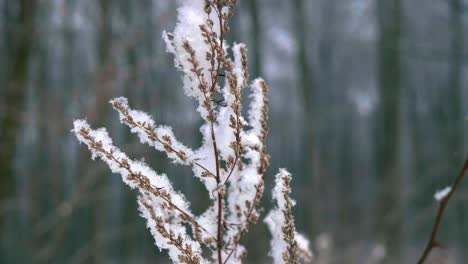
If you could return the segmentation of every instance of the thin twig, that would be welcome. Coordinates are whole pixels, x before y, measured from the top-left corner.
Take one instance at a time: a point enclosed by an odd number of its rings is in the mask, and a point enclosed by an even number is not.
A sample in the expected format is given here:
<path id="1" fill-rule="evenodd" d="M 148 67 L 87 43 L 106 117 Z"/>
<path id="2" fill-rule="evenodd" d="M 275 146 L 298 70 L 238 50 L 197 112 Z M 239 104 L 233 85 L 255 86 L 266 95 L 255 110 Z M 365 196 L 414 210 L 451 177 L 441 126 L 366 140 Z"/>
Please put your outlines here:
<path id="1" fill-rule="evenodd" d="M 444 214 L 449 201 L 457 189 L 461 184 L 468 169 L 468 156 L 463 167 L 451 188 L 450 192 L 440 201 L 438 211 L 433 228 L 431 234 L 430 238 L 420 258 L 417 263 L 419 264 L 423 264 L 426 259 L 429 255 L 433 248 L 438 245 L 437 240 L 437 236 L 442 220 Z"/>
<path id="2" fill-rule="evenodd" d="M 231 169 L 230 170 L 230 171 L 223 184 L 221 185 L 226 185 L 226 184 L 230 178 L 234 170 L 237 165 L 238 157 L 238 155 L 236 154 L 234 162 Z"/>
<path id="3" fill-rule="evenodd" d="M 221 264 L 223 263 L 222 256 L 222 252 L 223 244 L 222 246 L 223 228 L 223 196 L 221 191 L 218 191 L 218 206 L 217 229 L 217 247 L 218 263 Z M 222 60 L 219 56 L 224 56 L 223 49 L 224 36 L 223 31 L 223 25 L 222 12 L 220 9 L 218 17 L 220 25 L 220 54 L 218 54 L 218 63 L 215 79 L 212 84 L 211 93 L 213 93 L 216 87 L 217 82 L 221 67 Z M 216 141 L 213 124 L 214 120 L 211 120 L 211 134 L 213 143 L 213 147 L 215 156 L 216 168 L 216 178 L 217 184 L 221 184 L 221 178 L 219 164 L 219 158 L 218 149 L 216 143 Z M 217 10 L 217 8 L 214 9 Z"/>

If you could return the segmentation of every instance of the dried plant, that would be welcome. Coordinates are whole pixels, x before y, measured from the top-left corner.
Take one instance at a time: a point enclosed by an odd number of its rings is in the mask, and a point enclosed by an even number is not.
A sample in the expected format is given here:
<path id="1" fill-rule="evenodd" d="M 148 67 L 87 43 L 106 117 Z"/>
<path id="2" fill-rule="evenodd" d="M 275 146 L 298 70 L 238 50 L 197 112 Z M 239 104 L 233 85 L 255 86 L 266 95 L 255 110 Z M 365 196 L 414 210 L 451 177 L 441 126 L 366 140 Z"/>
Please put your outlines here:
<path id="1" fill-rule="evenodd" d="M 91 152 L 93 159 L 97 157 L 106 162 L 112 172 L 120 174 L 127 185 L 139 191 L 138 203 L 141 214 L 145 219 L 158 247 L 167 251 L 173 263 L 241 263 L 247 251 L 240 243 L 252 224 L 256 223 L 260 216 L 259 206 L 264 190 L 264 175 L 269 164 L 266 142 L 268 131 L 268 88 L 264 80 L 256 79 L 250 84 L 251 102 L 246 120 L 242 115 L 242 91 L 247 85 L 249 76 L 247 68 L 247 52 L 244 44 L 234 44 L 231 49 L 233 57 L 229 56 L 225 36 L 229 31 L 229 23 L 236 4 L 236 0 L 185 0 L 178 10 L 178 22 L 173 33 L 163 33 L 168 51 L 174 55 L 177 68 L 182 71 L 185 94 L 199 102 L 197 110 L 204 121 L 201 130 L 203 141 L 200 148 L 193 150 L 178 141 L 170 127 L 159 125 L 146 113 L 131 109 L 126 98 L 117 98 L 110 101 L 114 109 L 119 112 L 121 122 L 130 127 L 131 132 L 136 133 L 141 141 L 166 154 L 174 163 L 191 166 L 195 177 L 204 184 L 212 202 L 203 214 L 196 216 L 190 211 L 190 207 L 184 196 L 175 190 L 166 175 L 157 173 L 142 162 L 133 160 L 115 146 L 104 128 L 93 130 L 85 120 L 75 120 L 73 130 L 79 141 L 85 143 Z M 294 203 L 289 196 L 291 189 L 291 175 L 283 169 L 277 175 L 273 196 L 278 203 L 277 208 L 271 211 L 265 221 L 269 226 L 273 236 L 271 255 L 276 263 L 299 263 L 299 258 L 311 261 L 312 255 L 308 247 L 308 241 L 296 232 L 292 210 Z M 223 105 L 214 99 L 222 97 Z M 191 227 L 191 236 L 186 230 Z"/>
<path id="2" fill-rule="evenodd" d="M 277 202 L 277 207 L 270 211 L 264 221 L 268 226 L 273 237 L 271 244 L 271 254 L 274 260 L 274 263 L 299 263 L 299 259 L 300 257 L 307 261 L 312 261 L 312 255 L 309 249 L 309 242 L 305 237 L 297 233 L 295 228 L 292 208 L 295 203 L 290 197 L 291 189 L 291 174 L 284 169 L 280 169 L 279 173 L 276 176 L 276 183 L 273 192 L 273 197 Z"/>

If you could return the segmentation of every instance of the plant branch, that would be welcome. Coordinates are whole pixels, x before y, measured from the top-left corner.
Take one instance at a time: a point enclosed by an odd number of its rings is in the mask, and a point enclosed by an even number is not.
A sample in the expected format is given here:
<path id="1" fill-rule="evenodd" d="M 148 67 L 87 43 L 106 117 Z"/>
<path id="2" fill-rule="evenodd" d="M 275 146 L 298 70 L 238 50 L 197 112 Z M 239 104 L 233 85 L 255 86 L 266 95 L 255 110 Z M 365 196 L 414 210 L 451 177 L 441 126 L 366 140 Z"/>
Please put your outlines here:
<path id="1" fill-rule="evenodd" d="M 238 159 L 239 159 L 237 154 L 236 154 L 234 162 L 231 168 L 229 173 L 224 182 L 222 185 L 225 185 L 228 181 L 230 178 L 234 170 L 237 165 L 237 163 Z"/>
<path id="2" fill-rule="evenodd" d="M 91 135 L 90 137 L 89 131 L 85 129 L 81 129 L 78 133 L 82 136 L 89 142 L 89 146 L 96 151 L 102 153 L 103 156 L 111 160 L 127 171 L 129 173 L 129 177 L 142 189 L 145 190 L 154 195 L 161 198 L 177 211 L 181 213 L 190 223 L 198 227 L 204 231 L 216 241 L 218 240 L 212 236 L 206 228 L 199 224 L 193 216 L 182 209 L 175 204 L 173 202 L 163 189 L 153 186 L 149 181 L 147 177 L 143 175 L 132 170 L 129 165 L 127 160 L 120 160 L 116 157 L 112 151 L 107 151 L 102 147 L 102 143 L 100 141 L 96 141 Z"/>
<path id="3" fill-rule="evenodd" d="M 173 147 L 170 142 L 164 141 L 158 136 L 152 127 L 147 124 L 143 124 L 139 122 L 136 122 L 130 114 L 128 110 L 121 103 L 117 102 L 113 102 L 112 104 L 116 110 L 120 112 L 126 118 L 122 120 L 128 125 L 133 128 L 133 127 L 137 127 L 143 130 L 151 141 L 159 143 L 163 145 L 166 152 L 171 152 L 175 153 L 182 161 L 188 160 L 188 162 L 197 166 L 204 170 L 208 174 L 214 177 L 216 177 L 214 173 L 213 173 L 208 169 L 199 163 L 187 157 L 187 156 L 182 150 L 178 150 Z"/>
<path id="4" fill-rule="evenodd" d="M 450 192 L 440 201 L 439 206 L 438 212 L 436 216 L 435 222 L 432 230 L 431 235 L 422 254 L 417 263 L 419 264 L 423 264 L 429 255 L 433 248 L 437 246 L 437 235 L 447 206 L 450 199 L 461 184 L 468 169 L 468 156 L 465 161 L 464 165 L 459 174 L 451 188 Z"/>
<path id="5" fill-rule="evenodd" d="M 222 192 L 220 189 L 218 192 L 218 199 L 217 204 L 218 206 L 217 226 L 217 247 L 218 263 L 221 264 L 223 263 L 222 258 L 222 253 L 223 221 L 223 197 Z M 219 11 L 218 15 L 220 31 L 220 48 L 218 54 L 218 63 L 215 78 L 213 81 L 211 89 L 211 93 L 213 95 L 216 88 L 223 59 L 224 54 L 223 49 L 224 36 L 223 31 L 223 27 L 222 10 L 218 10 L 218 8 L 214 9 Z M 210 127 L 211 129 L 211 134 L 213 145 L 213 149 L 215 157 L 216 167 L 216 179 L 218 186 L 221 182 L 221 178 L 219 165 L 219 156 L 214 129 L 214 121 L 212 118 Z"/>

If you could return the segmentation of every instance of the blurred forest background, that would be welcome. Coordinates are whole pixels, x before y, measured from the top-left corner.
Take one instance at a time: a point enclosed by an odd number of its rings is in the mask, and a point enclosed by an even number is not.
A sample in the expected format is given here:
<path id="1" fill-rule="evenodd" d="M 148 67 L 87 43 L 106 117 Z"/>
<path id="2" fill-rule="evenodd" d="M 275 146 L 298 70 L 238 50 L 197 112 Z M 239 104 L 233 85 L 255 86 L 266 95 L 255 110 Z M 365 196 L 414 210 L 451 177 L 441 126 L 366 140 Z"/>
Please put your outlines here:
<path id="1" fill-rule="evenodd" d="M 468 30 L 468 0 L 239 0 L 228 41 L 246 42 L 249 51 L 251 76 L 263 76 L 270 85 L 271 106 L 269 148 L 272 160 L 264 202 L 267 209 L 272 178 L 278 167 L 287 167 L 293 174 L 293 196 L 297 199 L 296 220 L 299 228 L 311 238 L 314 251 L 322 263 L 378 263 L 385 256 L 382 263 L 415 263 L 430 233 L 437 205 L 433 198 L 434 192 L 452 183 L 468 151 L 468 51 L 465 37 Z M 151 113 L 159 123 L 173 126 L 177 136 L 192 147 L 198 146 L 200 139 L 198 128 L 201 123 L 192 101 L 183 95 L 180 78 L 161 40 L 161 30 L 172 30 L 176 21 L 176 0 L 0 0 L 0 263 L 167 263 L 167 257 L 159 253 L 136 208 L 136 195 L 122 184 L 119 176 L 111 174 L 101 162 L 92 162 L 86 148 L 78 143 L 70 131 L 74 119 L 84 117 L 95 127 L 107 126 L 114 140 L 132 157 L 142 157 L 159 172 L 167 172 L 178 188 L 187 193 L 198 213 L 206 206 L 207 196 L 187 168 L 172 166 L 162 155 L 139 143 L 118 120 L 118 116 L 107 102 L 113 97 L 126 96 L 134 107 Z M 449 206 L 441 231 L 439 257 L 450 263 L 465 263 L 468 259 L 468 182 L 464 182 Z M 272 262 L 267 256 L 269 238 L 263 224 L 258 224 L 246 241 L 249 248 L 248 263 Z"/>

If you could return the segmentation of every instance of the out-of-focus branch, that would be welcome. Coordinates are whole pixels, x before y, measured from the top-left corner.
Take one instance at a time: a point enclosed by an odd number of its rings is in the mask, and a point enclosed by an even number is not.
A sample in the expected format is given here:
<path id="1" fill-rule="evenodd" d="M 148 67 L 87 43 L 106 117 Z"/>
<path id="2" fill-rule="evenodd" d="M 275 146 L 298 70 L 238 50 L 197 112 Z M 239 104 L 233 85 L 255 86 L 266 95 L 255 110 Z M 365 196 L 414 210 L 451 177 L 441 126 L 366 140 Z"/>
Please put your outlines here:
<path id="1" fill-rule="evenodd" d="M 457 189 L 461 184 L 468 169 L 468 158 L 467 156 L 463 167 L 451 188 L 450 192 L 444 197 L 440 200 L 438 212 L 436 218 L 431 234 L 429 241 L 428 241 L 424 250 L 420 258 L 417 263 L 419 264 L 423 264 L 426 259 L 429 255 L 433 248 L 438 245 L 437 240 L 437 235 L 447 206 L 450 199 L 454 194 Z"/>

